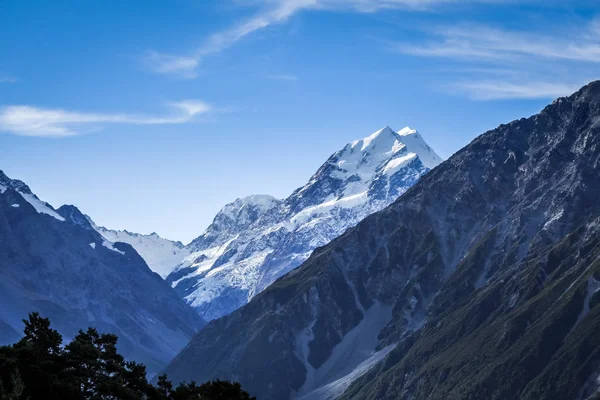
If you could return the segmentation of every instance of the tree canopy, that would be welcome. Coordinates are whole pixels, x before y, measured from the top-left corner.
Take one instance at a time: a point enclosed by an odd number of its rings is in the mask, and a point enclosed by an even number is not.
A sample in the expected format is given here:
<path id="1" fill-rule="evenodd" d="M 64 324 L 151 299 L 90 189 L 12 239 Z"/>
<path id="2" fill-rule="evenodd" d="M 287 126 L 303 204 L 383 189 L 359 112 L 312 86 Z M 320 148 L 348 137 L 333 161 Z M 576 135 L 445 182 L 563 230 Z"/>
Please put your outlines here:
<path id="1" fill-rule="evenodd" d="M 36 400 L 40 399 L 81 400 L 186 400 L 190 399 L 213 400 L 255 400 L 236 383 L 218 380 L 198 385 L 194 382 L 184 383 L 174 386 L 165 375 L 160 376 L 156 387 L 148 382 L 145 365 L 126 360 L 117 351 L 117 336 L 111 334 L 99 333 L 95 328 L 89 328 L 85 331 L 80 330 L 77 336 L 69 343 L 63 346 L 63 338 L 57 331 L 51 328 L 49 319 L 41 317 L 38 313 L 33 313 L 25 320 L 24 337 L 14 344 L 0 347 L 0 400 Z"/>

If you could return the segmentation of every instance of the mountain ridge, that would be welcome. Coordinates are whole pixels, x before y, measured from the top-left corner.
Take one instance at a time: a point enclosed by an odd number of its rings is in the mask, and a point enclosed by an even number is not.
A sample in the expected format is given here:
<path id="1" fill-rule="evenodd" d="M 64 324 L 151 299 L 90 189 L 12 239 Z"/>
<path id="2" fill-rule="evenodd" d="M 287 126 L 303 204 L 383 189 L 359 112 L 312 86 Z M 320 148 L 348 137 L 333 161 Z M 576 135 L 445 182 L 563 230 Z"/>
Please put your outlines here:
<path id="1" fill-rule="evenodd" d="M 484 133 L 424 177 L 387 208 L 369 216 L 324 247 L 318 248 L 306 262 L 274 283 L 238 311 L 208 324 L 172 362 L 166 371 L 174 380 L 234 378 L 263 399 L 283 399 L 300 394 L 314 398 L 382 399 L 513 398 L 583 398 L 580 393 L 595 394 L 600 385 L 595 383 L 600 370 L 600 343 L 595 333 L 600 327 L 600 264 L 599 216 L 600 156 L 600 82 L 593 82 L 570 97 L 561 98 L 536 115 L 511 122 Z M 357 328 L 373 309 L 386 326 L 377 333 L 375 345 L 359 357 L 353 352 L 341 370 L 336 350 L 353 342 L 366 343 L 372 333 Z M 331 364 L 339 367 L 326 372 Z M 589 358 L 576 363 L 585 354 Z"/>
<path id="2" fill-rule="evenodd" d="M 152 270 L 164 278 L 170 273 L 174 266 L 178 264 L 180 260 L 188 256 L 189 252 L 183 244 L 179 241 L 173 241 L 162 237 L 155 232 L 146 235 L 125 230 L 115 230 L 97 225 L 89 216 L 85 216 L 95 230 L 109 241 L 127 243 L 133 246 Z"/>
<path id="3" fill-rule="evenodd" d="M 19 338 L 23 319 L 31 312 L 36 311 L 51 319 L 57 330 L 69 341 L 84 326 L 93 326 L 103 332 L 116 333 L 119 337 L 119 348 L 128 359 L 144 362 L 151 374 L 162 369 L 204 323 L 198 315 L 182 301 L 164 281 L 150 269 L 133 247 L 125 243 L 108 241 L 94 230 L 86 216 L 74 206 L 65 205 L 57 209 L 39 199 L 23 182 L 9 178 L 0 171 L 0 254 L 0 304 L 0 342 L 8 344 Z"/>

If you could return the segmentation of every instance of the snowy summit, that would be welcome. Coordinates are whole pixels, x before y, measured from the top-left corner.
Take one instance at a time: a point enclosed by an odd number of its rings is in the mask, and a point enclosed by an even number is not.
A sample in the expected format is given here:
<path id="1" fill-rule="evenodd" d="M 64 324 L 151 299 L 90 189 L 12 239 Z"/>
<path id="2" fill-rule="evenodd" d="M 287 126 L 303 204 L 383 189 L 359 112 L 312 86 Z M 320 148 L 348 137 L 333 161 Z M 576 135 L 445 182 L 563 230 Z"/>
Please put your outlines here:
<path id="1" fill-rule="evenodd" d="M 307 184 L 293 192 L 288 198 L 281 200 L 265 195 L 248 196 L 225 206 L 216 216 L 205 232 L 185 248 L 190 253 L 166 279 L 188 303 L 195 307 L 204 319 L 209 320 L 228 314 L 243 305 L 279 277 L 295 268 L 308 258 L 315 248 L 324 245 L 370 214 L 382 209 L 394 201 L 428 171 L 443 161 L 415 129 L 405 128 L 397 132 L 387 126 L 364 138 L 351 142 L 330 157 L 309 180 Z"/>

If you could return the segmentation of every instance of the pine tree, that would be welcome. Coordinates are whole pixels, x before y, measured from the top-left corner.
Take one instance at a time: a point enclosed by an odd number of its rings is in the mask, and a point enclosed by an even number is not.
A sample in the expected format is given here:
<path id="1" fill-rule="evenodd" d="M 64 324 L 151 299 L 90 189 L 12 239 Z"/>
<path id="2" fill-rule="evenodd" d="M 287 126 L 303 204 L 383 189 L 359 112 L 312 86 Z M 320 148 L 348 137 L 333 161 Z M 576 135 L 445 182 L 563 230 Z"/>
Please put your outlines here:
<path id="1" fill-rule="evenodd" d="M 93 328 L 80 332 L 70 343 L 62 347 L 62 336 L 50 327 L 50 321 L 33 312 L 25 322 L 24 337 L 14 345 L 0 347 L 0 400 L 49 400 L 186 400 L 190 399 L 213 400 L 256 400 L 243 391 L 240 384 L 217 380 L 198 386 L 195 382 L 179 384 L 175 389 L 165 374 L 160 376 L 156 388 L 147 381 L 145 365 L 131 361 L 127 361 L 117 351 L 117 336 L 110 334 L 102 334 Z"/>

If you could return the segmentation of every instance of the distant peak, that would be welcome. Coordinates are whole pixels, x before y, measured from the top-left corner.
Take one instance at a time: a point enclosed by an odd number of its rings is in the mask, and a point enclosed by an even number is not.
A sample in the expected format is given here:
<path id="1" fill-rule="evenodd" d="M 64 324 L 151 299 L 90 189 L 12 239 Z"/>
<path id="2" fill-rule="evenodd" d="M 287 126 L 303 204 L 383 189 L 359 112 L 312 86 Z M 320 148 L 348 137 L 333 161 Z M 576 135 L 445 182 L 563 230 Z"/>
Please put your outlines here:
<path id="1" fill-rule="evenodd" d="M 383 136 L 395 136 L 396 132 L 388 125 L 385 126 L 362 140 L 366 140 L 371 138 L 375 138 Z"/>
<path id="2" fill-rule="evenodd" d="M 0 185 L 10 189 L 18 191 L 22 193 L 29 194 L 33 194 L 28 186 L 23 182 L 19 180 L 10 178 L 0 169 Z"/>
<path id="3" fill-rule="evenodd" d="M 415 134 L 418 134 L 417 130 L 411 128 L 407 126 L 396 133 L 399 135 L 402 136 L 407 136 Z"/>
<path id="4" fill-rule="evenodd" d="M 595 80 L 582 87 L 574 93 L 568 96 L 559 97 L 555 99 L 552 103 L 544 108 L 543 112 L 548 112 L 554 109 L 562 104 L 573 102 L 579 103 L 583 103 L 593 101 L 598 101 L 600 96 L 600 80 Z"/>
<path id="5" fill-rule="evenodd" d="M 368 158 L 372 161 L 389 158 L 401 152 L 414 153 L 427 168 L 432 169 L 443 161 L 425 141 L 421 134 L 416 130 L 408 126 L 398 131 L 394 131 L 389 125 L 385 127 L 360 140 L 356 140 L 348 144 L 338 155 L 338 166 L 346 168 L 352 163 L 357 162 L 350 159 L 351 155 L 360 152 L 362 158 L 357 161 L 362 162 Z"/>
<path id="6" fill-rule="evenodd" d="M 264 212 L 274 207 L 282 201 L 270 195 L 266 195 L 256 194 L 236 199 L 235 201 L 226 205 L 218 214 L 226 215 L 230 218 L 235 218 L 235 216 L 244 209 L 250 208 L 258 210 L 260 212 Z"/>
<path id="7" fill-rule="evenodd" d="M 260 194 L 256 194 L 254 195 L 250 195 L 245 197 L 239 198 L 235 201 L 239 201 L 245 204 L 260 204 L 269 203 L 277 200 L 276 198 L 270 195 Z"/>
<path id="8" fill-rule="evenodd" d="M 385 127 L 381 129 L 362 139 L 351 142 L 350 145 L 353 149 L 358 148 L 362 151 L 375 148 L 382 149 L 391 147 L 398 139 L 398 136 L 394 130 L 389 126 L 385 126 Z"/>
<path id="9" fill-rule="evenodd" d="M 63 205 L 55 211 L 58 213 L 58 214 L 67 220 L 72 222 L 86 229 L 93 229 L 92 223 L 89 217 L 81 212 L 76 206 L 72 205 Z"/>

